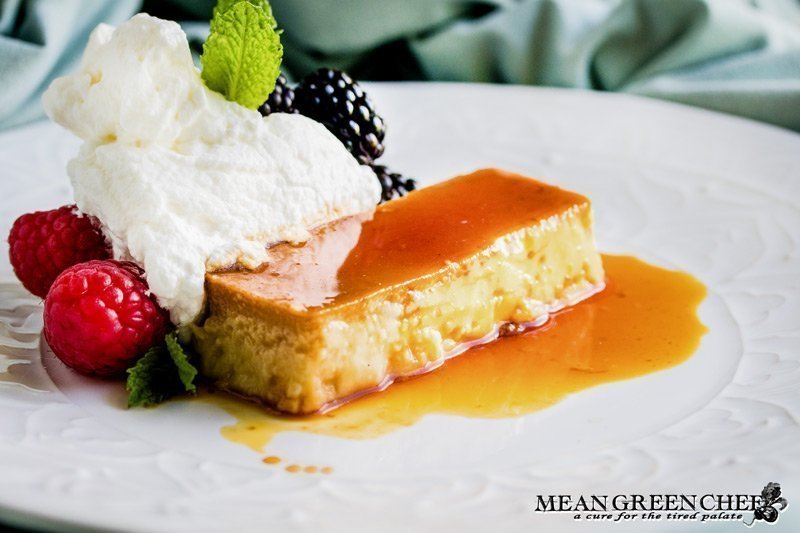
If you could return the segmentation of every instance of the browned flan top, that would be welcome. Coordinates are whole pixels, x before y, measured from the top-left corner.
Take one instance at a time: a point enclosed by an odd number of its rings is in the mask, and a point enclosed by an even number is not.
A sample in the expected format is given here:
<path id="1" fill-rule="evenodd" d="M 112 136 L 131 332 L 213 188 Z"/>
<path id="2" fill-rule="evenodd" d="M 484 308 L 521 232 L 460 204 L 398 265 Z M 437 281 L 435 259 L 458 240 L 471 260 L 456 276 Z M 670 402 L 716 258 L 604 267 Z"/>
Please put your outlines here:
<path id="1" fill-rule="evenodd" d="M 586 205 L 589 201 L 584 196 L 557 188 L 523 176 L 495 169 L 484 169 L 413 192 L 407 196 L 378 206 L 373 213 L 344 218 L 313 230 L 311 239 L 300 245 L 281 243 L 269 248 L 269 261 L 256 270 L 209 273 L 206 282 L 213 296 L 221 288 L 249 297 L 286 305 L 290 310 L 312 312 L 355 301 L 386 288 L 404 284 L 438 272 L 450 263 L 457 263 L 482 251 L 503 235 L 530 226 L 577 205 Z"/>

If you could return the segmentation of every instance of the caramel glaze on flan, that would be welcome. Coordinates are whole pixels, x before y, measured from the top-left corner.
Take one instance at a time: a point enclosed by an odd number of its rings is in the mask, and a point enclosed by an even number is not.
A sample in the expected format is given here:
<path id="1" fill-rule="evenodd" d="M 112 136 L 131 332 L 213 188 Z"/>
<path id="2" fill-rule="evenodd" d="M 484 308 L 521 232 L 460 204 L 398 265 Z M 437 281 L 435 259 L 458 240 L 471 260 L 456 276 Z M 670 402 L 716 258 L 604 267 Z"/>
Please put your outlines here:
<path id="1" fill-rule="evenodd" d="M 341 219 L 313 230 L 311 239 L 301 245 L 281 243 L 269 248 L 270 260 L 255 271 L 210 272 L 206 277 L 207 317 L 193 329 L 202 372 L 221 388 L 263 401 L 266 405 L 287 413 L 300 414 L 324 411 L 364 393 L 383 388 L 397 378 L 428 371 L 473 345 L 492 340 L 505 324 L 532 326 L 543 323 L 553 310 L 576 303 L 603 288 L 604 270 L 594 242 L 591 205 L 587 198 L 529 178 L 489 168 L 416 191 L 406 197 L 380 205 L 371 213 Z"/>

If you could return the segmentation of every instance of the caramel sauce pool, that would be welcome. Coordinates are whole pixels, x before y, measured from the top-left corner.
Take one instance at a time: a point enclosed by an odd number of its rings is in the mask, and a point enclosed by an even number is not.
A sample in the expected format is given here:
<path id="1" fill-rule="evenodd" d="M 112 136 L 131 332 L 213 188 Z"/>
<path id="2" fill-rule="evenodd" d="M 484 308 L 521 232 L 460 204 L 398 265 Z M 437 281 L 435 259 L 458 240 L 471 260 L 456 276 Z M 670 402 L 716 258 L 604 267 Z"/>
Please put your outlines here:
<path id="1" fill-rule="evenodd" d="M 605 255 L 603 259 L 608 281 L 604 291 L 556 314 L 542 327 L 475 348 L 449 361 L 433 372 L 394 384 L 385 391 L 369 395 L 324 415 L 293 417 L 272 414 L 257 406 L 224 394 L 215 394 L 205 397 L 235 417 L 236 422 L 220 430 L 225 438 L 260 452 L 278 432 L 300 431 L 353 439 L 371 438 L 411 425 L 427 414 L 435 413 L 480 418 L 516 417 L 553 405 L 568 395 L 599 384 L 637 377 L 674 366 L 688 359 L 697 348 L 706 329 L 697 316 L 697 308 L 706 295 L 706 288 L 690 275 L 653 266 L 632 257 Z"/>

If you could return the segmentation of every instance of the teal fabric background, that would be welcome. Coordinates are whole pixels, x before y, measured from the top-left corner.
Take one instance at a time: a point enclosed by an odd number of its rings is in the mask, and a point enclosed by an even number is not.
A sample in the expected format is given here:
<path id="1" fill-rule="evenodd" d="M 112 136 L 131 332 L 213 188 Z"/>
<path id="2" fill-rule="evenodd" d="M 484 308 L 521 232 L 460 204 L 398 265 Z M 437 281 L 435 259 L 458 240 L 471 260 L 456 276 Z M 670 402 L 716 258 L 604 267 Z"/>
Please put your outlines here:
<path id="1" fill-rule="evenodd" d="M 295 78 L 321 65 L 348 69 L 357 79 L 425 79 L 515 83 L 626 92 L 671 100 L 744 116 L 800 131 L 800 0 L 308 0 L 271 0 L 281 28 L 286 52 L 284 70 Z M 42 117 L 39 97 L 52 79 L 74 68 L 91 29 L 99 22 L 117 24 L 140 10 L 182 22 L 196 51 L 203 44 L 213 0 L 0 0 L 0 128 L 8 128 Z"/>

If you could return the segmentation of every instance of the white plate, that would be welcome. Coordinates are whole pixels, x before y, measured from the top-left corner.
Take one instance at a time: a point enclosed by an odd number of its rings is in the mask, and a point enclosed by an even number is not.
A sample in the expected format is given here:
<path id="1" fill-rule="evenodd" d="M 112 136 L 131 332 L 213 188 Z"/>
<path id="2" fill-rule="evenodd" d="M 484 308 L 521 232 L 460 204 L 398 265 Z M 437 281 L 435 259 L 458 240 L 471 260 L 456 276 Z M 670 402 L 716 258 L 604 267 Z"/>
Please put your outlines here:
<path id="1" fill-rule="evenodd" d="M 708 285 L 709 294 L 699 313 L 710 329 L 696 355 L 676 368 L 583 391 L 549 409 L 516 419 L 483 420 L 431 415 L 412 427 L 373 440 L 355 441 L 296 433 L 280 434 L 267 450 L 306 464 L 331 464 L 336 470 L 330 477 L 290 474 L 260 464 L 261 455 L 222 439 L 218 430 L 232 419 L 207 403 L 173 403 L 154 410 L 125 411 L 107 400 L 119 387 L 80 378 L 50 358 L 43 369 L 40 354 L 41 307 L 14 279 L 5 257 L 0 263 L 0 465 L 0 517 L 39 527 L 99 527 L 141 531 L 392 530 L 420 529 L 530 531 L 537 527 L 581 529 L 571 516 L 534 513 L 536 495 L 560 493 L 758 493 L 768 481 L 780 482 L 790 502 L 800 494 L 800 135 L 743 120 L 666 103 L 618 95 L 505 86 L 429 84 L 379 84 L 368 87 L 390 126 L 386 162 L 427 184 L 480 167 L 495 166 L 535 176 L 589 195 L 596 209 L 598 243 L 603 251 L 635 254 L 654 263 L 689 271 Z M 79 144 L 60 128 L 44 123 L 0 134 L 0 234 L 6 235 L 13 219 L 23 212 L 66 204 L 71 199 L 64 166 Z M 686 528 L 686 524 L 660 522 L 652 524 L 605 524 L 613 531 Z M 800 512 L 789 508 L 775 526 L 787 530 L 800 527 Z M 723 523 L 716 527 L 731 531 L 744 525 Z M 691 524 L 706 531 L 715 526 Z"/>

